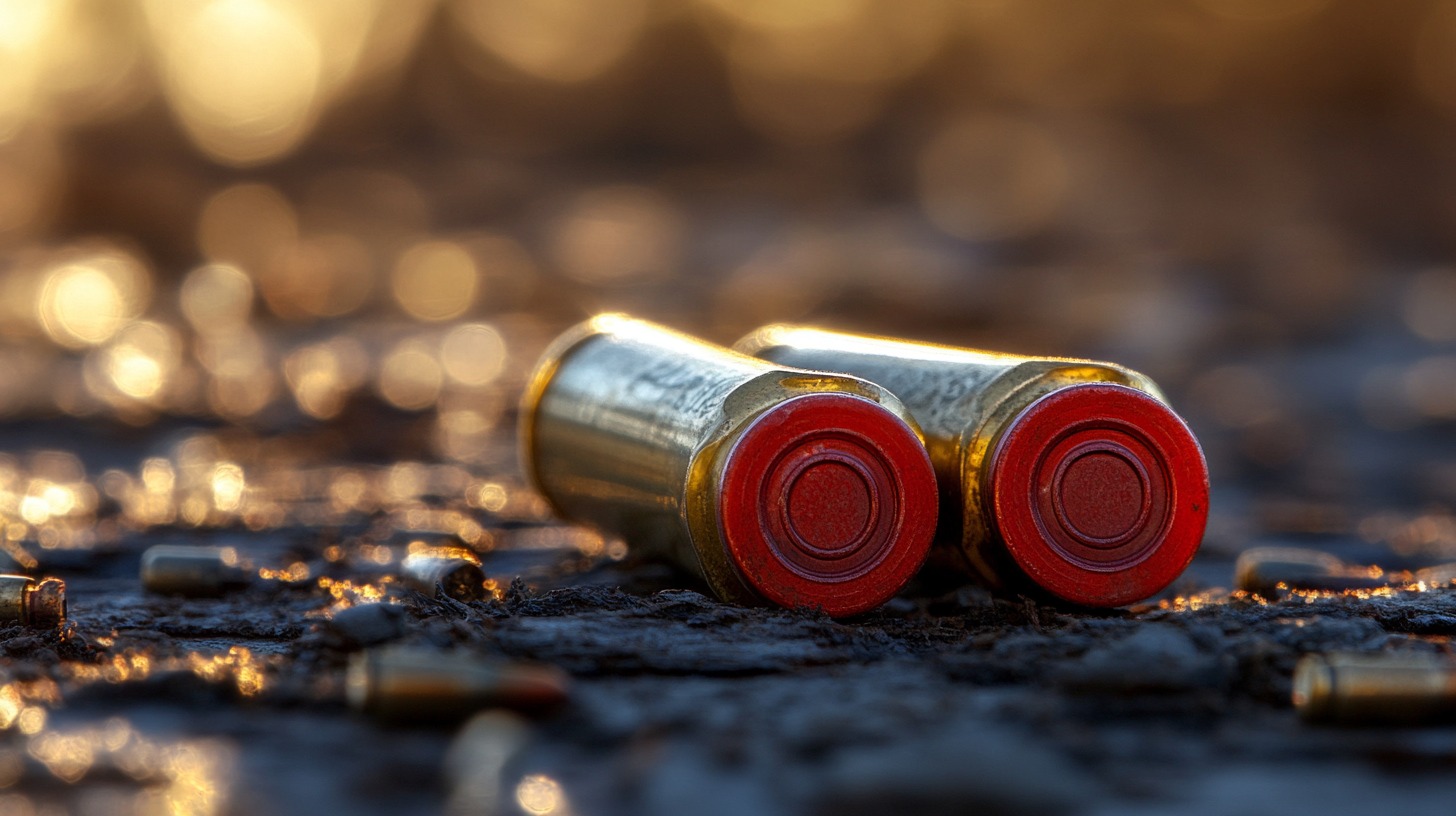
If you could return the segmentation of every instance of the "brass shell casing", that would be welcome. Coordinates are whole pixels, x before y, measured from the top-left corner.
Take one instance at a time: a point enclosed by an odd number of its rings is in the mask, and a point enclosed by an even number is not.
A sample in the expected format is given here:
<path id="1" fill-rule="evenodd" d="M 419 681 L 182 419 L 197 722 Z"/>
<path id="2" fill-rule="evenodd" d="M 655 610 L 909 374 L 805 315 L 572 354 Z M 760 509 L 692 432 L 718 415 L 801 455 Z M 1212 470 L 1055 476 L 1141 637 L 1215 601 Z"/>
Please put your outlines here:
<path id="1" fill-rule="evenodd" d="M 65 622 L 67 613 L 64 582 L 54 578 L 37 579 L 20 575 L 0 575 L 0 623 L 19 623 L 30 628 L 45 629 L 55 628 Z"/>
<path id="2" fill-rule="evenodd" d="M 246 586 L 251 576 L 240 566 L 235 549 L 228 547 L 215 547 L 172 545 L 155 545 L 144 552 L 141 559 L 140 576 L 144 589 L 159 594 L 198 598 L 220 596 L 231 590 Z"/>
<path id="3" fill-rule="evenodd" d="M 1456 663 L 1436 655 L 1409 654 L 1331 653 L 1306 655 L 1298 663 L 1294 674 L 1292 700 L 1301 717 L 1307 720 L 1350 724 L 1421 723 L 1450 720 L 1456 716 Z"/>
<path id="4" fill-rule="evenodd" d="M 412 553 L 402 561 L 400 576 L 404 583 L 412 589 L 432 597 L 436 596 L 438 587 L 445 596 L 458 601 L 482 601 L 486 594 L 484 583 L 486 577 L 480 565 L 474 561 L 462 557 L 424 553 Z"/>
<path id="5" fill-rule="evenodd" d="M 883 388 L 851 376 L 806 372 L 757 360 L 641 320 L 608 313 L 569 330 L 548 349 L 530 381 L 521 412 L 522 459 L 530 480 L 561 516 L 623 536 L 635 550 L 662 556 L 701 576 L 719 597 L 730 602 L 817 606 L 835 615 L 855 614 L 877 606 L 898 591 L 924 561 L 936 520 L 934 477 L 917 430 L 901 402 Z M 800 477 L 817 466 L 813 480 Z M 811 533 L 799 538 L 794 525 Z"/>
<path id="6" fill-rule="evenodd" d="M 1201 540 L 1207 516 L 1207 472 L 1201 451 L 1184 423 L 1167 407 L 1164 395 L 1147 376 L 1118 365 L 1081 359 L 1021 356 L 786 325 L 762 327 L 735 344 L 736 350 L 784 365 L 850 374 L 884 386 L 901 399 L 920 425 L 940 485 L 943 514 L 935 565 L 968 570 L 993 589 L 1012 591 L 1040 590 L 1084 606 L 1117 606 L 1155 595 L 1184 570 Z M 1074 488 L 1096 483 L 1109 466 L 1118 470 L 1134 492 L 1142 485 L 1143 508 L 1116 510 L 1095 491 Z M 1062 478 L 1078 457 L 1096 466 L 1085 468 L 1080 480 Z M 1067 522 L 1066 506 L 1080 512 L 1087 534 Z M 1117 550 L 1119 534 L 1131 542 L 1125 555 Z M 1018 479 L 998 479 L 998 474 L 1014 471 Z"/>
<path id="7" fill-rule="evenodd" d="M 553 666 L 494 660 L 475 655 L 408 646 L 384 646 L 353 654 L 347 669 L 345 691 L 349 704 L 357 710 L 393 722 L 456 720 L 482 708 L 499 707 L 528 712 L 545 711 L 565 703 L 569 695 L 569 677 Z"/>
<path id="8" fill-rule="evenodd" d="M 1280 547 L 1256 547 L 1241 552 L 1235 563 L 1235 589 L 1272 599 L 1278 597 L 1280 588 L 1303 590 L 1338 591 L 1369 589 L 1392 585 L 1394 581 L 1369 568 L 1348 564 L 1330 553 L 1302 548 Z"/>

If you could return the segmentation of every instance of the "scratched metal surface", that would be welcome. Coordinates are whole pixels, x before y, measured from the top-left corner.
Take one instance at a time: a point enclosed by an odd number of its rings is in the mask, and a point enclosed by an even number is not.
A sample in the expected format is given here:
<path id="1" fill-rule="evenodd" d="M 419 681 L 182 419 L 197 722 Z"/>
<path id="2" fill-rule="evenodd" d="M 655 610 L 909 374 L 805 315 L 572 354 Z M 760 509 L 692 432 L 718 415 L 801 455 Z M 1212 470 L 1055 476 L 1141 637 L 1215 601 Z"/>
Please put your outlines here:
<path id="1" fill-rule="evenodd" d="M 324 4 L 234 0 L 173 8 L 154 3 L 0 4 L 0 563 L 68 581 L 72 625 L 59 634 L 0 629 L 0 812 L 15 813 L 941 813 L 1450 813 L 1456 727 L 1338 729 L 1300 724 L 1287 701 L 1296 657 L 1328 648 L 1451 652 L 1456 591 L 1310 594 L 1265 603 L 1229 593 L 1233 558 L 1253 544 L 1297 544 L 1397 570 L 1456 560 L 1456 167 L 1453 163 L 1456 19 L 1439 1 L 1385 8 L 1323 0 L 1086 3 L 762 4 L 620 0 L 553 6 L 475 1 Z M 602 309 L 622 309 L 725 343 L 768 321 L 792 321 L 1023 353 L 1113 360 L 1154 377 L 1203 441 L 1215 491 L 1202 554 L 1167 595 L 1129 609 L 1089 615 L 924 577 L 901 598 L 855 621 L 729 605 L 623 542 L 555 521 L 516 463 L 516 403 L 535 358 L 557 332 Z M 574 702 L 545 720 L 484 722 L 449 757 L 464 724 L 377 725 L 344 705 L 344 666 L 363 641 L 389 640 L 555 663 L 574 677 Z M 234 546 L 257 579 L 237 595 L 196 601 L 145 596 L 136 577 L 141 551 L 156 542 Z M 491 580 L 491 600 L 459 605 L 406 592 L 392 576 L 410 547 L 442 543 L 476 550 Z"/>

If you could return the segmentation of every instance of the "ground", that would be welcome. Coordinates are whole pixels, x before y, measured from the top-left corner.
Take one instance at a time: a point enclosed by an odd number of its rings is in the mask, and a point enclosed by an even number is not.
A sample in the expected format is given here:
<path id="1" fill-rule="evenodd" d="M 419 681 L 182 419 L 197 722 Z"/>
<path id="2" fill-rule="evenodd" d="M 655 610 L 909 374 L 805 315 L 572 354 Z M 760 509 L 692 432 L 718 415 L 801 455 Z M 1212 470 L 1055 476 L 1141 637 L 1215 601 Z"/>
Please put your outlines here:
<path id="1" fill-rule="evenodd" d="M 177 812 L 359 813 L 462 812 L 617 814 L 1138 813 L 1449 813 L 1456 726 L 1352 729 L 1301 723 L 1290 705 L 1291 672 L 1300 654 L 1331 650 L 1447 652 L 1456 624 L 1456 590 L 1291 594 L 1272 602 L 1230 592 L 1234 555 L 1251 544 L 1276 542 L 1323 548 L 1355 562 L 1407 567 L 1440 561 L 1448 515 L 1339 505 L 1298 482 L 1261 484 L 1257 469 L 1216 484 L 1210 537 L 1190 570 L 1160 598 L 1119 611 L 1074 610 L 928 575 L 879 611 L 839 622 L 812 611 L 738 607 L 714 600 L 690 577 L 634 556 L 630 545 L 557 522 L 520 482 L 509 455 L 511 424 L 504 421 L 484 465 L 309 459 L 310 451 L 333 451 L 307 427 L 266 439 L 228 429 L 187 427 L 122 433 L 43 423 L 13 428 L 13 445 L 71 443 L 93 474 L 124 461 L 174 462 L 176 476 L 149 512 L 145 466 L 130 488 L 105 475 L 94 515 L 53 529 L 100 531 L 85 549 L 23 543 L 42 571 L 68 580 L 71 622 L 59 633 L 10 628 L 0 634 L 10 683 L 1 688 L 0 811 L 60 805 L 79 813 L 167 809 Z M 571 676 L 569 703 L 530 720 L 498 712 L 465 728 L 468 711 L 444 721 L 378 722 L 345 704 L 344 669 L 352 653 L 389 641 L 555 665 Z M 142 550 L 159 542 L 234 547 L 259 574 L 249 587 L 218 599 L 165 598 L 144 594 L 136 576 Z M 481 555 L 494 595 L 472 604 L 425 597 L 390 578 L 412 541 L 467 543 Z M 227 499 L 220 461 L 236 463 L 252 485 L 237 509 L 183 521 L 189 489 Z M 1439 466 L 1449 442 L 1435 433 L 1423 450 L 1404 459 L 1352 458 L 1380 479 L 1383 461 Z M 199 488 L 186 475 L 199 448 L 212 454 Z M 409 416 L 389 417 L 402 430 L 379 440 L 386 447 L 414 437 Z M 1233 445 L 1216 427 L 1204 444 Z M 1289 380 L 1322 364 L 1306 357 Z M 1332 417 L 1357 416 L 1330 401 Z"/>

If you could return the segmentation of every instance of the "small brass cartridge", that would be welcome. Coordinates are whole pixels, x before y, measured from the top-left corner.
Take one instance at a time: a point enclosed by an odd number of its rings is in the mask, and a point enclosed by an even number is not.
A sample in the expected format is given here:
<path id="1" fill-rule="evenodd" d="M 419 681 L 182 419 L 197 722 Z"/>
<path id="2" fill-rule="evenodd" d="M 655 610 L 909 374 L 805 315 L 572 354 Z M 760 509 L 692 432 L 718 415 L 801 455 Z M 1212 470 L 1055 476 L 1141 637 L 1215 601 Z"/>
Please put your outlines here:
<path id="1" fill-rule="evenodd" d="M 0 623 L 19 623 L 25 626 L 38 629 L 54 629 L 65 622 L 67 611 L 64 582 L 54 578 L 37 579 L 20 575 L 0 575 Z"/>
<path id="2" fill-rule="evenodd" d="M 1156 594 L 1182 573 L 1196 552 L 1205 530 L 1209 489 L 1205 461 L 1196 439 L 1147 377 L 1116 365 L 1083 360 L 1024 357 L 789 326 L 770 326 L 739 341 L 738 350 L 784 365 L 852 374 L 888 388 L 902 400 L 920 424 L 939 479 L 944 507 L 942 535 L 953 555 L 934 559 L 970 569 L 992 588 L 1011 591 L 1042 590 L 1066 601 L 1093 607 L 1121 606 Z"/>
<path id="3" fill-rule="evenodd" d="M 484 599 L 486 593 L 484 584 L 486 577 L 480 565 L 473 560 L 459 556 L 426 551 L 408 554 L 401 564 L 401 579 L 410 588 L 435 598 L 438 589 L 447 597 L 459 601 L 476 601 Z"/>
<path id="4" fill-rule="evenodd" d="M 1390 585 L 1392 581 L 1381 576 L 1378 570 L 1351 565 L 1326 552 L 1301 548 L 1275 547 L 1255 547 L 1241 553 L 1235 563 L 1235 585 L 1237 589 L 1267 598 L 1275 598 L 1281 585 L 1287 589 L 1339 591 L 1376 588 Z"/>
<path id="5" fill-rule="evenodd" d="M 227 592 L 245 587 L 250 581 L 251 576 L 240 564 L 235 550 L 230 547 L 214 547 L 171 545 L 155 545 L 144 551 L 141 561 L 140 576 L 145 589 L 154 593 L 196 598 L 221 596 Z"/>
<path id="6" fill-rule="evenodd" d="M 819 608 L 834 616 L 856 615 L 880 605 L 901 589 L 923 563 L 935 528 L 937 503 L 933 470 L 916 428 L 897 399 L 879 386 L 848 376 L 806 372 L 769 364 L 624 315 L 601 315 L 567 332 L 548 350 L 532 378 L 522 410 L 523 459 L 532 482 L 561 516 L 623 535 L 633 548 L 662 555 L 699 574 L 724 601 Z"/>
<path id="7" fill-rule="evenodd" d="M 1295 668 L 1292 698 L 1297 711 L 1306 720 L 1353 724 L 1400 723 L 1422 723 L 1449 720 L 1456 716 L 1456 663 L 1437 655 L 1345 653 L 1304 655 Z"/>
<path id="8" fill-rule="evenodd" d="M 407 646 L 382 646 L 352 655 L 346 674 L 346 697 L 355 709 L 391 722 L 458 720 L 482 708 L 499 707 L 526 712 L 542 712 L 563 704 L 569 697 L 569 677 L 553 666 L 494 660 L 470 654 Z"/>

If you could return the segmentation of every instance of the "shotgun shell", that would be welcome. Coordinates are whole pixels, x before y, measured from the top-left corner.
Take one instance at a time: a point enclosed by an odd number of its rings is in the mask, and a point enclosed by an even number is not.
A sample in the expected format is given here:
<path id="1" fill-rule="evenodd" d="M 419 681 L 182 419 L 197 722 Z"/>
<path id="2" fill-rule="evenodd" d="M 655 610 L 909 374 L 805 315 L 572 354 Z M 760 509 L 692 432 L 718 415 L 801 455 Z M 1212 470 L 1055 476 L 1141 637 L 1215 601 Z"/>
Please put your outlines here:
<path id="1" fill-rule="evenodd" d="M 1402 654 L 1331 653 L 1305 655 L 1295 668 L 1292 698 L 1297 711 L 1305 720 L 1344 723 L 1421 723 L 1452 719 L 1456 714 L 1456 663 L 1436 655 Z"/>
<path id="2" fill-rule="evenodd" d="M 355 709 L 390 722 L 454 720 L 484 708 L 498 707 L 527 712 L 542 712 L 563 704 L 569 696 L 569 678 L 553 666 L 494 660 L 476 655 L 409 646 L 383 646 L 352 655 L 346 674 L 346 697 Z"/>
<path id="3" fill-rule="evenodd" d="M 485 574 L 479 564 L 467 558 L 456 556 L 421 552 L 407 555 L 401 565 L 401 579 L 410 588 L 432 597 L 444 596 L 459 601 L 478 601 L 485 598 Z"/>
<path id="4" fill-rule="evenodd" d="M 532 378 L 522 410 L 523 459 L 533 483 L 563 517 L 623 535 L 634 548 L 662 554 L 697 574 L 725 601 L 819 608 L 834 616 L 853 615 L 879 606 L 902 588 L 923 563 L 933 537 L 937 506 L 934 474 L 917 428 L 897 399 L 881 387 L 847 376 L 798 371 L 757 360 L 621 314 L 601 315 L 565 333 L 545 355 Z"/>
<path id="5" fill-rule="evenodd" d="M 38 629 L 54 629 L 65 622 L 67 612 L 64 581 L 53 578 L 36 579 L 20 575 L 0 575 L 0 623 L 19 623 L 25 626 Z"/>
<path id="6" fill-rule="evenodd" d="M 215 547 L 168 545 L 156 545 L 144 551 L 141 561 L 140 576 L 145 590 L 159 594 L 198 598 L 219 596 L 248 585 L 251 575 L 240 566 L 236 551 L 231 547 Z"/>
<path id="7" fill-rule="evenodd" d="M 1351 565 L 1326 552 L 1301 548 L 1275 547 L 1255 547 L 1241 553 L 1235 563 L 1235 584 L 1237 589 L 1271 599 L 1277 596 L 1280 588 L 1291 589 L 1339 591 L 1384 587 L 1398 582 L 1371 568 Z"/>
<path id="8" fill-rule="evenodd" d="M 949 560 L 970 569 L 993 588 L 1020 592 L 1037 587 L 1063 600 L 1092 607 L 1120 606 L 1146 598 L 1165 588 L 1185 569 L 1199 546 L 1207 520 L 1208 478 L 1203 454 L 1194 436 L 1147 377 L 1119 366 L 1085 360 L 1023 357 L 788 326 L 771 326 L 743 338 L 737 349 L 783 365 L 853 374 L 882 385 L 900 397 L 922 427 L 941 486 L 941 503 L 961 510 L 944 514 L 942 534 L 955 552 Z"/>

